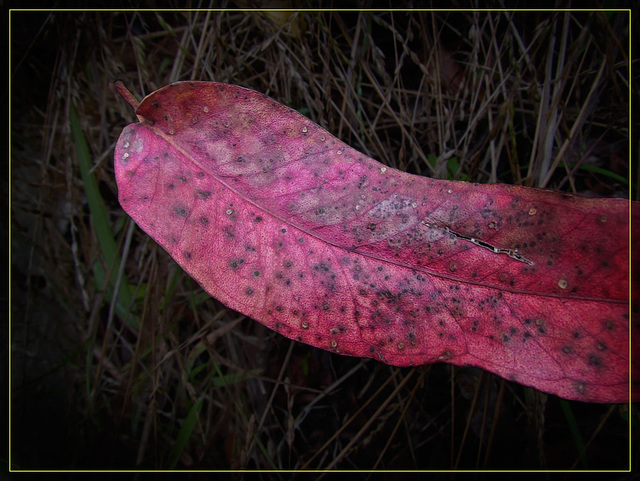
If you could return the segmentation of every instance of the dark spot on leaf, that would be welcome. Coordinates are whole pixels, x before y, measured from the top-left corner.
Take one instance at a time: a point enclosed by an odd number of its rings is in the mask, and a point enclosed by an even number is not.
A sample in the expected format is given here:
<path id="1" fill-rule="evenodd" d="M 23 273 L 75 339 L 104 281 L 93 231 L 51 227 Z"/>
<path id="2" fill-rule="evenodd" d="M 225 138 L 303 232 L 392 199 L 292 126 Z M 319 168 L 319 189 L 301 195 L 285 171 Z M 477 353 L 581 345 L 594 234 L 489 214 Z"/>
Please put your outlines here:
<path id="1" fill-rule="evenodd" d="M 595 367 L 601 367 L 602 365 L 602 359 L 598 356 L 594 354 L 590 354 L 588 360 L 588 364 Z"/>
<path id="2" fill-rule="evenodd" d="M 234 259 L 229 262 L 229 266 L 234 270 L 236 270 L 244 263 L 244 259 Z"/>
<path id="3" fill-rule="evenodd" d="M 174 212 L 181 217 L 186 217 L 188 212 L 184 207 L 176 206 L 178 207 L 174 207 Z"/>

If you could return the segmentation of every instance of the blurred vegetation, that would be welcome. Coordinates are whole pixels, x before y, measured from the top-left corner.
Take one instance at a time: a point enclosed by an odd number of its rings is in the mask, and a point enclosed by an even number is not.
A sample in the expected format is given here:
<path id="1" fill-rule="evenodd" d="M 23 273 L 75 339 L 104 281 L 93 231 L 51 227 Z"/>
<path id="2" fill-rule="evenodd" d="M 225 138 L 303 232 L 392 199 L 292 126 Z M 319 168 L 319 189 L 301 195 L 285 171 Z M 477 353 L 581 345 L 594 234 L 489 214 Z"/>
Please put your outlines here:
<path id="1" fill-rule="evenodd" d="M 121 129 L 136 119 L 129 106 L 112 92 L 113 81 L 120 80 L 139 98 L 173 81 L 193 79 L 234 83 L 261 91 L 303 113 L 350 145 L 392 167 L 425 176 L 477 182 L 499 182 L 547 188 L 580 195 L 636 197 L 637 161 L 630 175 L 629 124 L 629 12 L 472 12 L 315 12 L 177 11 L 77 12 L 13 12 L 11 16 L 11 246 L 12 446 L 10 465 L 16 469 L 626 469 L 630 463 L 628 420 L 639 416 L 627 406 L 569 403 L 475 369 L 440 364 L 398 369 L 378 362 L 337 356 L 288 340 L 212 299 L 127 217 L 118 204 L 112 154 Z M 254 2 L 222 2 L 220 6 L 246 8 Z M 282 6 L 306 6 L 304 2 L 284 2 Z M 637 104 L 637 81 L 632 94 Z"/>

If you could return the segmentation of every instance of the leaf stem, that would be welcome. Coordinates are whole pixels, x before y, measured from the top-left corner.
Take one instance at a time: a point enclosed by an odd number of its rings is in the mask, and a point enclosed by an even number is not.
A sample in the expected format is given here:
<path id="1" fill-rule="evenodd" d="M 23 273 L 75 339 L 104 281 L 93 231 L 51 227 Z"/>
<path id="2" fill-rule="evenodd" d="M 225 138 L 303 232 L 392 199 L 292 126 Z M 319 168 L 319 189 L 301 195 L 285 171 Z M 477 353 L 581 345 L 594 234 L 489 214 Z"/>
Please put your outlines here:
<path id="1" fill-rule="evenodd" d="M 114 83 L 114 86 L 117 92 L 133 107 L 134 111 L 136 111 L 139 105 L 138 101 L 133 95 L 126 87 L 122 81 L 119 80 Z"/>

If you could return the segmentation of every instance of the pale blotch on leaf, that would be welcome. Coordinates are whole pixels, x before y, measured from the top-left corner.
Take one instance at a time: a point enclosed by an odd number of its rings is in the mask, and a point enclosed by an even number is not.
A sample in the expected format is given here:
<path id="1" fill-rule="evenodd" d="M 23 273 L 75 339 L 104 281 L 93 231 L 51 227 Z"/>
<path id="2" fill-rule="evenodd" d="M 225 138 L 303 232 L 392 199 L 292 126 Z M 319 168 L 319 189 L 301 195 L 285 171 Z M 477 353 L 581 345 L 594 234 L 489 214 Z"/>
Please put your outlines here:
<path id="1" fill-rule="evenodd" d="M 227 215 L 232 215 L 234 212 L 234 210 L 232 209 L 227 209 L 226 212 Z"/>
<path id="2" fill-rule="evenodd" d="M 305 133 L 309 130 L 307 128 L 305 125 L 302 129 L 302 132 Z"/>
<path id="3" fill-rule="evenodd" d="M 535 215 L 537 213 L 537 209 L 534 207 L 533 207 L 529 210 L 528 214 L 531 216 Z"/>
<path id="4" fill-rule="evenodd" d="M 566 280 L 562 279 L 561 278 L 558 282 L 558 286 L 562 289 L 566 289 L 568 285 L 568 282 Z"/>
<path id="5" fill-rule="evenodd" d="M 204 112 L 207 113 L 209 112 L 209 108 L 205 106 L 203 109 Z"/>

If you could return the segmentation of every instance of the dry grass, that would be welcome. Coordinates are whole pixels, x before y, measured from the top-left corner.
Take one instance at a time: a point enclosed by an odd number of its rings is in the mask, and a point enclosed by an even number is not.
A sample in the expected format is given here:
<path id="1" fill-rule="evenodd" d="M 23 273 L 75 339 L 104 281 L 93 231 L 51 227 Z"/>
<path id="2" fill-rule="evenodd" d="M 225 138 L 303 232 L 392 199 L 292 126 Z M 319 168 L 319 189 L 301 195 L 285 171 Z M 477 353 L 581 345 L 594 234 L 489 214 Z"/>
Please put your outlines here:
<path id="1" fill-rule="evenodd" d="M 578 468 L 625 469 L 629 462 L 627 422 L 627 407 L 568 403 L 475 369 L 438 365 L 399 369 L 375 361 L 341 357 L 290 341 L 209 298 L 119 207 L 112 163 L 113 147 L 123 126 L 135 120 L 130 108 L 110 90 L 112 82 L 120 78 L 138 98 L 175 80 L 196 79 L 233 83 L 256 89 L 300 111 L 352 146 L 390 166 L 421 175 L 478 182 L 505 182 L 596 196 L 628 196 L 629 21 L 626 13 L 584 12 L 411 12 L 325 12 L 265 13 L 197 12 L 13 13 L 12 136 L 12 468 L 77 469 L 329 469 Z M 69 125 L 72 104 L 87 145 L 97 190 L 92 194 L 80 172 L 78 144 Z M 90 203 L 96 193 L 107 208 L 101 219 Z M 117 264 L 113 262 L 105 237 L 111 236 Z"/>

